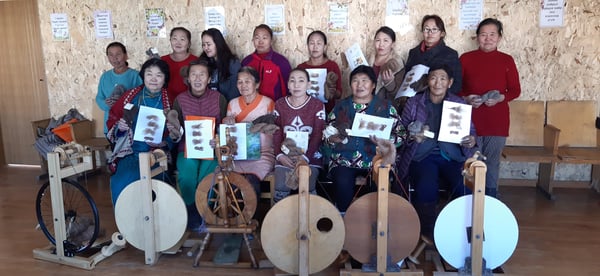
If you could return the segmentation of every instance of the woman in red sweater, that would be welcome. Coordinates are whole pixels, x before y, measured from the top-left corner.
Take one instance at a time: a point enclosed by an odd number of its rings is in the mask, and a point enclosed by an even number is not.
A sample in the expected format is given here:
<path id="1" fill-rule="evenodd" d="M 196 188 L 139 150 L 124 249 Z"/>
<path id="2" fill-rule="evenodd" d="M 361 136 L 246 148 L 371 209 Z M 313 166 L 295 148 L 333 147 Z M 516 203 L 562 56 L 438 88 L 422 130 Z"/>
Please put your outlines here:
<path id="1" fill-rule="evenodd" d="M 513 58 L 509 55 L 498 51 L 497 47 L 502 37 L 502 23 L 496 19 L 488 18 L 479 23 L 476 33 L 479 49 L 463 54 L 460 58 L 462 69 L 463 79 L 462 90 L 459 95 L 463 97 L 467 103 L 473 106 L 472 119 L 478 134 L 478 143 L 482 152 L 487 158 L 486 195 L 496 197 L 501 153 L 509 133 L 509 109 L 508 102 L 520 96 L 521 91 L 518 72 Z"/>

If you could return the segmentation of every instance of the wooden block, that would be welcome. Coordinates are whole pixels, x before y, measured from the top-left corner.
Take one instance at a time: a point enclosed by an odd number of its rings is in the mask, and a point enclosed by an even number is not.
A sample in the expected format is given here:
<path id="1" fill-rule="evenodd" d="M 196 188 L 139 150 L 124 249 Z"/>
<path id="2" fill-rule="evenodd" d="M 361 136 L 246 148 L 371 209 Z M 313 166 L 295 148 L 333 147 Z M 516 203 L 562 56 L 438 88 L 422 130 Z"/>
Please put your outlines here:
<path id="1" fill-rule="evenodd" d="M 240 253 L 240 249 L 243 238 L 241 234 L 233 234 L 227 237 L 222 244 L 218 249 L 213 261 L 216 264 L 234 264 L 238 262 Z"/>
<path id="2" fill-rule="evenodd" d="M 547 104 L 547 123 L 555 126 L 562 131 L 559 138 L 559 147 L 569 146 L 570 147 L 597 147 L 597 130 L 595 127 L 595 121 L 597 113 L 596 101 L 549 101 Z"/>

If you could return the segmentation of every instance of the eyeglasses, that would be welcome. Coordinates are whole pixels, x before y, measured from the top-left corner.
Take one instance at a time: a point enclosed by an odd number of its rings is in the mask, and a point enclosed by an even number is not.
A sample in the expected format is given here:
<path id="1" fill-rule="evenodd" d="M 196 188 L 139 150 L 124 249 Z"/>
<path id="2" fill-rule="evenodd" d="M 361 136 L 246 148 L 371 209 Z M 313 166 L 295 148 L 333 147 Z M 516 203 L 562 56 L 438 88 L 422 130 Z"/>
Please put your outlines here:
<path id="1" fill-rule="evenodd" d="M 428 29 L 430 28 L 426 28 L 421 31 L 424 33 L 426 33 L 435 34 L 441 31 L 439 30 L 441 29 L 436 28 Z"/>

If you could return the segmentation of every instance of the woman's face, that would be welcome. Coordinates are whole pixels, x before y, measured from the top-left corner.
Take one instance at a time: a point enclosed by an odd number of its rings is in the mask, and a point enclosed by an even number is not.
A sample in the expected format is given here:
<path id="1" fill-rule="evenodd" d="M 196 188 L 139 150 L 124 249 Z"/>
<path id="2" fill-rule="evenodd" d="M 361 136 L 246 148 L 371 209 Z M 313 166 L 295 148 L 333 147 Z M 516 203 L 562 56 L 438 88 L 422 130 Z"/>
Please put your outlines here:
<path id="1" fill-rule="evenodd" d="M 496 50 L 499 43 L 501 39 L 501 37 L 498 32 L 497 26 L 493 24 L 489 24 L 481 26 L 480 31 L 477 37 L 477 40 L 479 45 L 479 49 L 485 52 L 490 52 Z"/>
<path id="2" fill-rule="evenodd" d="M 187 53 L 189 50 L 190 46 L 190 42 L 185 32 L 181 30 L 178 30 L 174 32 L 170 38 L 170 41 L 172 49 L 174 53 Z"/>
<path id="3" fill-rule="evenodd" d="M 237 87 L 240 92 L 241 96 L 248 96 L 254 94 L 252 93 L 257 93 L 258 89 L 260 83 L 257 83 L 252 75 L 246 72 L 239 72 L 238 75 L 237 83 Z"/>
<path id="4" fill-rule="evenodd" d="M 445 32 L 441 31 L 437 25 L 434 19 L 428 19 L 423 25 L 422 31 L 423 33 L 425 45 L 428 47 L 434 46 L 436 44 L 445 36 Z"/>
<path id="5" fill-rule="evenodd" d="M 203 35 L 201 41 L 202 39 L 202 49 L 205 54 L 210 58 L 217 58 L 217 50 L 214 41 L 212 37 L 208 35 Z"/>
<path id="6" fill-rule="evenodd" d="M 269 52 L 271 48 L 272 39 L 268 31 L 262 28 L 259 28 L 254 31 L 253 42 L 255 48 L 258 54 L 259 53 L 260 54 Z"/>
<path id="7" fill-rule="evenodd" d="M 193 95 L 198 96 L 202 95 L 206 90 L 207 85 L 210 77 L 207 67 L 203 65 L 192 65 L 189 69 L 189 74 L 188 79 L 190 91 Z"/>
<path id="8" fill-rule="evenodd" d="M 315 34 L 314 34 L 309 38 L 308 43 L 308 48 L 309 54 L 311 58 L 319 58 L 323 57 L 327 47 L 321 35 Z"/>
<path id="9" fill-rule="evenodd" d="M 304 72 L 296 70 L 291 72 L 289 77 L 288 84 L 288 88 L 290 92 L 293 97 L 299 97 L 305 95 L 308 89 L 310 84 L 309 80 L 307 76 Z"/>
<path id="10" fill-rule="evenodd" d="M 376 52 L 376 56 L 386 56 L 390 55 L 393 49 L 394 43 L 391 37 L 383 32 L 379 32 L 376 36 L 374 41 L 374 45 Z"/>
<path id="11" fill-rule="evenodd" d="M 449 77 L 445 70 L 439 69 L 429 72 L 428 83 L 431 95 L 441 97 L 445 96 L 446 92 L 451 86 L 454 80 Z"/>
<path id="12" fill-rule="evenodd" d="M 122 51 L 121 47 L 115 46 L 111 47 L 107 50 L 107 57 L 110 63 L 113 67 L 115 69 L 120 69 L 126 67 L 127 54 L 126 54 Z"/>
<path id="13" fill-rule="evenodd" d="M 375 83 L 369 78 L 367 74 L 362 73 L 358 73 L 352 77 L 351 84 L 352 94 L 354 100 L 368 100 L 372 97 L 372 93 L 375 88 Z"/>
<path id="14" fill-rule="evenodd" d="M 161 91 L 161 90 L 164 85 L 165 81 L 165 75 L 160 69 L 158 66 L 149 66 L 144 72 L 144 84 L 146 88 L 147 89 L 151 92 L 156 92 Z"/>

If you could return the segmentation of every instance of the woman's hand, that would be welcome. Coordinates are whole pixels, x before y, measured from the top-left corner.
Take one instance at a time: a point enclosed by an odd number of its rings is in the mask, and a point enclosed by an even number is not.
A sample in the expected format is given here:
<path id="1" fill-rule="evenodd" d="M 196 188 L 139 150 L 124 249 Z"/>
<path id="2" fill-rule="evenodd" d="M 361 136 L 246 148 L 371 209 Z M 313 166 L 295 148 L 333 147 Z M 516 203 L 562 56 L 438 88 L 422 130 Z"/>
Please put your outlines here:
<path id="1" fill-rule="evenodd" d="M 228 116 L 223 118 L 222 123 L 230 125 L 236 124 L 235 119 L 236 114 L 232 114 L 234 115 Z"/>
<path id="2" fill-rule="evenodd" d="M 493 106 L 500 102 L 502 102 L 505 98 L 506 97 L 502 94 L 499 94 L 501 95 L 495 98 L 489 98 L 483 103 L 487 106 Z"/>
<path id="3" fill-rule="evenodd" d="M 293 168 L 295 167 L 295 163 L 289 156 L 285 155 L 281 154 L 283 155 L 279 155 L 277 159 L 282 165 L 289 168 Z"/>
<path id="4" fill-rule="evenodd" d="M 383 81 L 384 85 L 388 84 L 392 81 L 394 80 L 394 74 L 391 69 L 386 69 L 388 70 L 381 71 L 380 74 Z"/>
<path id="5" fill-rule="evenodd" d="M 476 144 L 475 137 L 470 135 L 463 137 L 461 141 L 461 146 L 467 148 L 473 148 Z"/>
<path id="6" fill-rule="evenodd" d="M 483 103 L 481 96 L 474 94 L 472 94 L 465 97 L 464 98 L 465 102 L 473 106 L 473 108 L 477 108 L 481 106 Z"/>
<path id="7" fill-rule="evenodd" d="M 117 127 L 119 131 L 123 132 L 128 130 L 129 128 L 129 126 L 125 120 L 126 119 L 121 118 L 117 123 Z"/>

